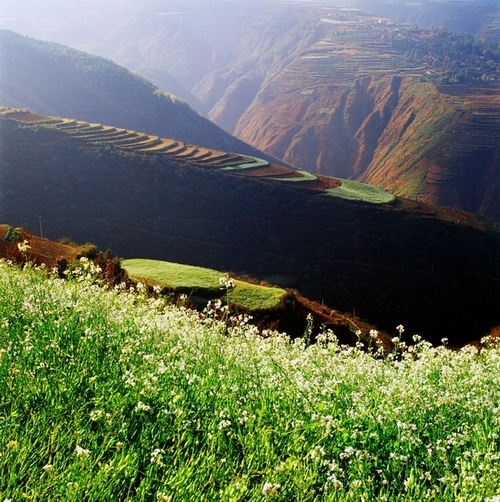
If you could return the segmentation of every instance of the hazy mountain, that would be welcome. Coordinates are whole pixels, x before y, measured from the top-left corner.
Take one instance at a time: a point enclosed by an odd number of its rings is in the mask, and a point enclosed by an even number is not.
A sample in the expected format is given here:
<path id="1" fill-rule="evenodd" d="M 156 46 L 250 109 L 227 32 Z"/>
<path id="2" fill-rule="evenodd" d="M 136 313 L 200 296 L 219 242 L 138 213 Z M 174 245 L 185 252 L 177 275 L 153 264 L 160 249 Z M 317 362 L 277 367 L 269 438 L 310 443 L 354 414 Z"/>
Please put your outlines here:
<path id="1" fill-rule="evenodd" d="M 151 83 L 108 60 L 53 43 L 35 40 L 6 30 L 0 30 L 0 104 L 5 106 L 24 107 L 43 114 L 74 117 L 92 122 L 112 123 L 120 127 L 128 128 L 166 137 L 170 137 L 223 150 L 265 156 L 254 148 L 235 138 L 194 111 L 188 104 L 172 95 L 164 92 Z"/>
<path id="2" fill-rule="evenodd" d="M 207 74 L 239 59 L 239 47 L 252 31 L 261 38 L 261 25 L 268 24 L 268 18 L 275 15 L 280 23 L 291 23 L 290 12 L 311 9 L 321 5 L 316 2 L 278 2 L 271 0 L 213 0 L 209 2 L 198 0 L 179 0 L 164 2 L 157 0 L 109 0 L 105 1 L 89 0 L 18 0 L 4 3 L 1 8 L 0 27 L 41 39 L 53 41 L 108 58 L 153 80 L 158 86 L 185 99 L 199 111 L 207 111 L 192 99 L 191 91 Z M 372 14 L 426 27 L 446 26 L 450 30 L 460 33 L 466 31 L 479 38 L 498 40 L 500 29 L 499 3 L 493 0 L 407 2 L 403 1 L 341 0 L 321 2 L 324 4 L 363 9 Z M 163 78 L 165 71 L 181 85 L 180 89 L 170 89 L 171 78 Z M 271 30 L 278 39 L 281 29 L 276 22 Z"/>
<path id="3" fill-rule="evenodd" d="M 471 216 L 457 211 L 452 218 L 440 208 L 398 200 L 388 205 L 344 200 L 289 181 L 269 183 L 245 176 L 236 176 L 221 170 L 193 166 L 166 156 L 127 152 L 87 142 L 52 125 L 41 126 L 34 122 L 42 116 L 22 122 L 0 117 L 0 156 L 2 160 L 0 194 L 0 221 L 29 228 L 36 232 L 42 215 L 44 236 L 55 239 L 65 236 L 79 242 L 92 241 L 102 249 L 110 247 L 121 256 L 155 258 L 237 272 L 294 288 L 311 298 L 341 311 L 354 312 L 392 334 L 400 322 L 411 335 L 416 332 L 437 343 L 445 334 L 456 345 L 481 336 L 500 323 L 500 233 L 491 231 Z"/>

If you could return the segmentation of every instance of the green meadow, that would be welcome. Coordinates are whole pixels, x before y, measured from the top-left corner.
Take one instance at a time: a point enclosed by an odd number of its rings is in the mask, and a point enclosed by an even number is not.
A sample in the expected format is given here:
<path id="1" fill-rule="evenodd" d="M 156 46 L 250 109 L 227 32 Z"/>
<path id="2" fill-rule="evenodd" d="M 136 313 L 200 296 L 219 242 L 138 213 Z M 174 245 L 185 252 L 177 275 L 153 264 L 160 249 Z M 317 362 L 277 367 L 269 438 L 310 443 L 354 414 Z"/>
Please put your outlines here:
<path id="1" fill-rule="evenodd" d="M 325 194 L 349 200 L 354 200 L 367 202 L 377 204 L 386 204 L 395 201 L 395 196 L 388 192 L 380 188 L 371 185 L 344 179 L 340 179 L 338 178 L 342 185 L 333 189 L 327 190 Z"/>
<path id="2" fill-rule="evenodd" d="M 224 323 L 212 308 L 201 314 L 159 298 L 147 297 L 145 287 L 107 289 L 100 283 L 99 272 L 92 263 L 83 259 L 63 280 L 45 270 L 0 263 L 0 500 L 7 501 L 341 501 L 494 501 L 500 498 L 500 349 L 492 341 L 481 353 L 471 347 L 452 351 L 443 346 L 434 348 L 415 337 L 413 346 L 406 346 L 403 326 L 394 329 L 396 349 L 392 354 L 339 345 L 333 332 L 325 331 L 313 346 L 271 331 L 260 334 L 244 321 Z"/>
<path id="3" fill-rule="evenodd" d="M 210 298 L 222 298 L 228 302 L 249 310 L 263 310 L 276 308 L 288 293 L 282 289 L 256 285 L 242 281 L 231 279 L 221 272 L 211 269 L 157 260 L 139 259 L 123 260 L 122 265 L 131 277 L 138 279 L 142 278 L 173 291 L 181 291 L 190 294 L 206 294 Z M 230 285 L 226 284 L 230 279 Z"/>

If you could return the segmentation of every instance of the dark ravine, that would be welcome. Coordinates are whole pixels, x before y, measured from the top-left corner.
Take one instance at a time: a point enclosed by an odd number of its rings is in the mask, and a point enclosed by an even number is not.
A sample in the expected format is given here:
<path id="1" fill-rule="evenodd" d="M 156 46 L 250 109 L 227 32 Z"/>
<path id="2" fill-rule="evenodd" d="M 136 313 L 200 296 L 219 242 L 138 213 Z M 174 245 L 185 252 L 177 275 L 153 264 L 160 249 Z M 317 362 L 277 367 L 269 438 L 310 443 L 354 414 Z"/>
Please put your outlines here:
<path id="1" fill-rule="evenodd" d="M 409 335 L 418 333 L 436 344 L 446 335 L 455 346 L 478 339 L 500 323 L 500 234 L 439 220 L 418 210 L 353 202 L 319 195 L 313 190 L 293 187 L 293 183 L 270 185 L 244 177 L 231 176 L 158 157 L 89 148 L 62 131 L 3 119 L 1 123 L 2 189 L 0 221 L 36 231 L 42 215 L 44 236 L 55 239 L 65 236 L 77 242 L 91 241 L 101 249 L 112 248 L 119 256 L 153 258 L 235 272 L 282 286 L 294 288 L 302 295 L 342 312 L 352 312 L 390 334 L 402 323 Z"/>

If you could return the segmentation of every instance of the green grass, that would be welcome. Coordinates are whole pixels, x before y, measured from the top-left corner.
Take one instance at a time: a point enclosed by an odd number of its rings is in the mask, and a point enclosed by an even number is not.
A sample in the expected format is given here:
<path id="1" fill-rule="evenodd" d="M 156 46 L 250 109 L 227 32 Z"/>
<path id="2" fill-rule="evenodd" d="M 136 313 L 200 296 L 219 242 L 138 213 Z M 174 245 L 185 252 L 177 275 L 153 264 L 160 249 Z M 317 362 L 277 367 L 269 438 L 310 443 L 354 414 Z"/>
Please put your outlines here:
<path id="1" fill-rule="evenodd" d="M 267 179 L 271 180 L 289 182 L 297 182 L 312 181 L 317 180 L 317 176 L 313 174 L 306 171 L 300 170 L 296 171 L 302 175 L 302 177 L 267 177 Z"/>
<path id="2" fill-rule="evenodd" d="M 221 287 L 220 279 L 225 275 L 221 272 L 211 269 L 156 260 L 136 259 L 131 259 L 122 261 L 122 265 L 131 277 L 147 279 L 174 290 L 192 291 L 195 295 L 199 292 L 207 294 L 211 297 L 221 297 L 241 307 L 252 310 L 271 309 L 277 307 L 282 299 L 287 294 L 285 290 L 252 284 L 237 280 L 233 281 L 234 287 L 229 289 L 226 296 L 226 289 Z"/>
<path id="3" fill-rule="evenodd" d="M 244 159 L 249 161 L 242 164 L 234 165 L 226 167 L 219 169 L 222 171 L 235 171 L 249 169 L 259 167 L 269 166 L 269 162 L 265 160 L 254 157 L 244 157 Z"/>
<path id="4" fill-rule="evenodd" d="M 474 348 L 451 351 L 421 343 L 391 355 L 372 355 L 356 347 L 340 347 L 331 333 L 325 333 L 316 345 L 306 347 L 302 341 L 293 342 L 273 331 L 259 337 L 255 328 L 239 321 L 227 326 L 209 313 L 202 315 L 144 296 L 144 291 L 104 290 L 96 282 L 92 265 L 85 261 L 64 281 L 28 267 L 24 271 L 2 264 L 0 270 L 0 500 L 73 501 L 315 501 L 485 501 L 500 494 L 499 412 L 500 392 L 500 349 L 492 346 L 478 354 Z"/>
<path id="5" fill-rule="evenodd" d="M 349 180 L 342 179 L 338 178 L 342 185 L 339 187 L 332 189 L 326 191 L 328 196 L 333 196 L 351 200 L 355 200 L 367 202 L 375 204 L 380 204 L 389 203 L 395 200 L 395 196 L 384 190 L 374 186 Z"/>

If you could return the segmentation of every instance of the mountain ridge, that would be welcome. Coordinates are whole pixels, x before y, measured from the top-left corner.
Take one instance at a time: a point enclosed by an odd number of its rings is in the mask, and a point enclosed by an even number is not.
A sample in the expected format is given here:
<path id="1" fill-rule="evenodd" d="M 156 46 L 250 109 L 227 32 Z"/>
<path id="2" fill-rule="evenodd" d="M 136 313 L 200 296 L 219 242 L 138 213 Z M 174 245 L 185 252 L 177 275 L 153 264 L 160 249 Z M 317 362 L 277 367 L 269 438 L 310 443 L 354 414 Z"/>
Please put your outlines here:
<path id="1" fill-rule="evenodd" d="M 234 137 L 198 114 L 184 101 L 161 90 L 143 78 L 132 74 L 124 68 L 104 58 L 95 56 L 54 43 L 36 40 L 5 30 L 0 30 L 0 48 L 2 71 L 0 75 L 0 102 L 5 106 L 30 109 L 41 114 L 72 117 L 90 122 L 111 123 L 116 126 L 144 131 L 151 134 L 174 138 L 225 150 L 252 154 L 271 159 L 268 155 Z"/>
<path id="2" fill-rule="evenodd" d="M 311 44 L 291 45 L 291 57 L 286 65 L 263 66 L 260 61 L 272 59 L 272 55 L 279 47 L 255 57 L 255 66 L 234 75 L 234 83 L 227 82 L 219 88 L 224 95 L 214 104 L 209 116 L 239 137 L 291 164 L 315 172 L 372 183 L 400 195 L 458 207 L 500 220 L 500 172 L 500 108 L 498 76 L 499 46 L 477 43 L 470 37 L 454 35 L 444 30 L 425 30 L 406 26 L 358 12 L 347 13 L 333 7 L 322 11 L 323 18 L 311 16 L 298 22 L 294 29 L 301 32 L 304 42 L 310 36 Z M 218 79 L 242 68 L 236 59 L 235 63 L 208 75 L 200 89 L 207 100 L 212 94 L 211 87 L 218 89 Z M 249 103 L 244 79 L 257 79 L 254 72 L 260 75 L 261 87 L 239 119 L 231 114 L 235 103 Z M 458 58 L 458 63 L 450 63 L 450 58 Z M 239 102 L 238 93 L 244 94 Z"/>

